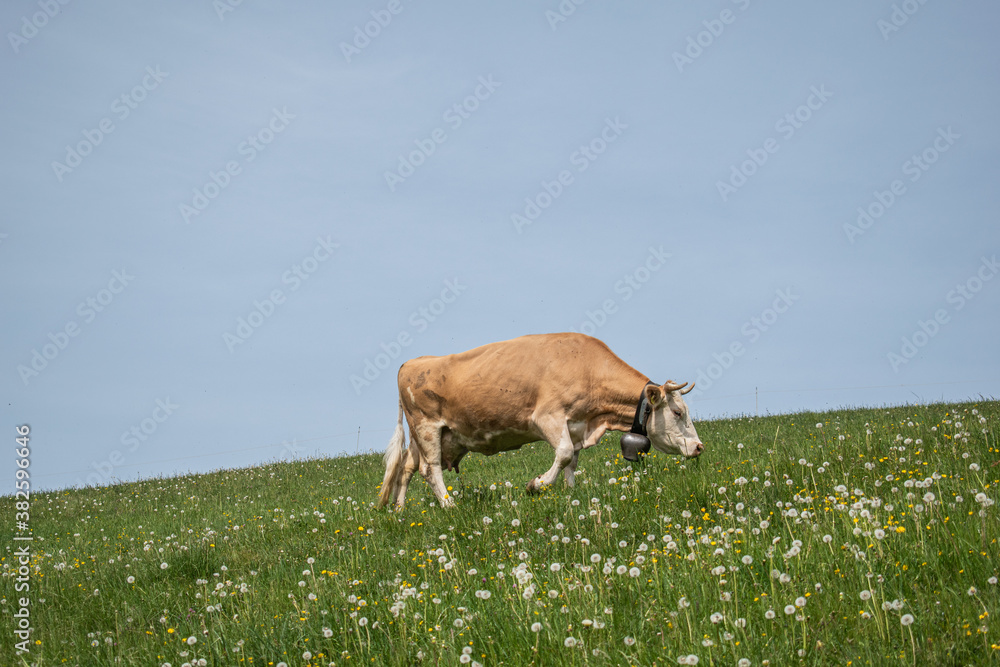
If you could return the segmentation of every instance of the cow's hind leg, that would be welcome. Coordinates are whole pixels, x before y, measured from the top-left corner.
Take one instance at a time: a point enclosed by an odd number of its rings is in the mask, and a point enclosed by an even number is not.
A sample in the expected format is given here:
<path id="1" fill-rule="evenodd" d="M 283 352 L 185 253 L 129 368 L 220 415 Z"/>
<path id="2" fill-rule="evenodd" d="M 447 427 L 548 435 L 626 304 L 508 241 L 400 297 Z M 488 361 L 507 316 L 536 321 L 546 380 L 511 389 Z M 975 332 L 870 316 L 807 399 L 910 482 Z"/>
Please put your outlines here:
<path id="1" fill-rule="evenodd" d="M 425 479 L 431 487 L 440 504 L 441 507 L 454 507 L 455 504 L 447 490 L 443 478 L 443 472 L 440 463 L 430 464 L 422 462 L 421 467 L 421 472 Z"/>
<path id="2" fill-rule="evenodd" d="M 565 419 L 549 419 L 546 423 L 538 424 L 546 440 L 555 448 L 555 459 L 551 468 L 546 473 L 530 481 L 526 489 L 530 492 L 537 492 L 554 482 L 557 477 L 574 459 L 576 451 L 571 435 L 569 427 Z"/>
<path id="3" fill-rule="evenodd" d="M 418 440 L 421 448 L 419 466 L 420 473 L 430 486 L 442 507 L 454 507 L 454 502 L 448 492 L 443 479 L 441 443 L 441 431 L 440 426 L 426 422 L 413 429 L 413 433 Z"/>
<path id="4" fill-rule="evenodd" d="M 421 459 L 419 449 L 416 445 L 416 441 L 411 432 L 411 446 L 407 449 L 405 464 L 401 474 L 395 503 L 398 508 L 403 508 L 409 483 L 413 475 L 419 468 Z"/>
<path id="5" fill-rule="evenodd" d="M 580 449 L 576 448 L 574 451 L 571 459 L 563 471 L 566 486 L 573 487 L 575 483 L 575 475 Z"/>

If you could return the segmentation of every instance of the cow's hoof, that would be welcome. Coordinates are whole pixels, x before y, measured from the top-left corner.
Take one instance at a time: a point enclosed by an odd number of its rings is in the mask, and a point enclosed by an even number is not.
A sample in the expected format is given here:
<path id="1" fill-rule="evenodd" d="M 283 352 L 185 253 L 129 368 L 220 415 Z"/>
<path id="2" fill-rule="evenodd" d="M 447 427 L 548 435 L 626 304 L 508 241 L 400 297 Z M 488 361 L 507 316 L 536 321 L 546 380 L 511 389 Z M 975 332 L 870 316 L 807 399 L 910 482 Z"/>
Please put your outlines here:
<path id="1" fill-rule="evenodd" d="M 544 482 L 539 478 L 535 478 L 528 483 L 527 488 L 528 493 L 533 494 L 541 493 L 545 486 Z"/>

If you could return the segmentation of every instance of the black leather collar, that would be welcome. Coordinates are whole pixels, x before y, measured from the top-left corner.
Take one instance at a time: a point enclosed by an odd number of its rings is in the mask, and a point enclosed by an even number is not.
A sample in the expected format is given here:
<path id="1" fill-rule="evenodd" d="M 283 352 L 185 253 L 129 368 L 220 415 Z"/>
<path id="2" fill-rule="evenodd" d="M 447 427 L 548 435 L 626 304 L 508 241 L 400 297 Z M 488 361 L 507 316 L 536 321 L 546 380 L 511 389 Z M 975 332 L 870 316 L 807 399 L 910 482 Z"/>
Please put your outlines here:
<path id="1" fill-rule="evenodd" d="M 633 422 L 630 432 L 646 436 L 647 432 L 646 423 L 652 408 L 647 399 L 646 394 L 645 387 L 651 386 L 659 386 L 655 383 L 650 381 L 642 390 L 639 401 L 637 405 Z"/>

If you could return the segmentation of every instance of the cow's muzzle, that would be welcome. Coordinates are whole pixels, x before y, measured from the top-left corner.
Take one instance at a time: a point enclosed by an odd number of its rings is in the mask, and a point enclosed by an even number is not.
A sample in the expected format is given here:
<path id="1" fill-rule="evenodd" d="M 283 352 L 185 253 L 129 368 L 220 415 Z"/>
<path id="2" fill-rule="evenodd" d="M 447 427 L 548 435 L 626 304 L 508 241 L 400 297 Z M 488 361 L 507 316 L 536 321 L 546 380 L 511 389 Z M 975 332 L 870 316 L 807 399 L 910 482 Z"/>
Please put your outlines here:
<path id="1" fill-rule="evenodd" d="M 621 437 L 621 445 L 623 456 L 627 461 L 638 461 L 640 458 L 640 454 L 645 454 L 649 452 L 651 447 L 651 442 L 646 436 L 636 433 L 624 433 Z"/>

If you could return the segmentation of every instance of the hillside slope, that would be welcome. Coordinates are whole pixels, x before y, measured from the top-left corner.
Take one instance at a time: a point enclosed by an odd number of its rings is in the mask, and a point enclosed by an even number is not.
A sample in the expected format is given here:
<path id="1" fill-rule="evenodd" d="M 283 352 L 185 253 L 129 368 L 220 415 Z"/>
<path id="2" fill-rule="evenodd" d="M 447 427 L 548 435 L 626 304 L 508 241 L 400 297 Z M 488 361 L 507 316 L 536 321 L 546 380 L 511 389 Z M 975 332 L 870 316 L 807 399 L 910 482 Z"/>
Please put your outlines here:
<path id="1" fill-rule="evenodd" d="M 637 665 L 714 664 L 986 664 L 999 658 L 998 598 L 997 429 L 1000 403 L 982 402 L 720 420 L 696 424 L 707 451 L 697 462 L 654 454 L 635 467 L 620 458 L 616 435 L 582 454 L 575 488 L 558 483 L 539 496 L 526 495 L 525 482 L 551 465 L 552 449 L 542 442 L 496 457 L 467 456 L 460 477 L 446 472 L 459 508 L 447 511 L 435 506 L 428 486 L 417 477 L 411 485 L 407 507 L 396 513 L 374 507 L 383 470 L 379 455 L 321 459 L 32 496 L 27 590 L 17 592 L 20 544 L 9 540 L 1 564 L 0 609 L 9 632 L 0 646 L 0 665 L 326 665 L 330 664 Z M 27 597 L 33 631 L 29 654 L 16 656 L 13 636 L 22 597 Z M 13 520 L 14 498 L 0 499 Z"/>

